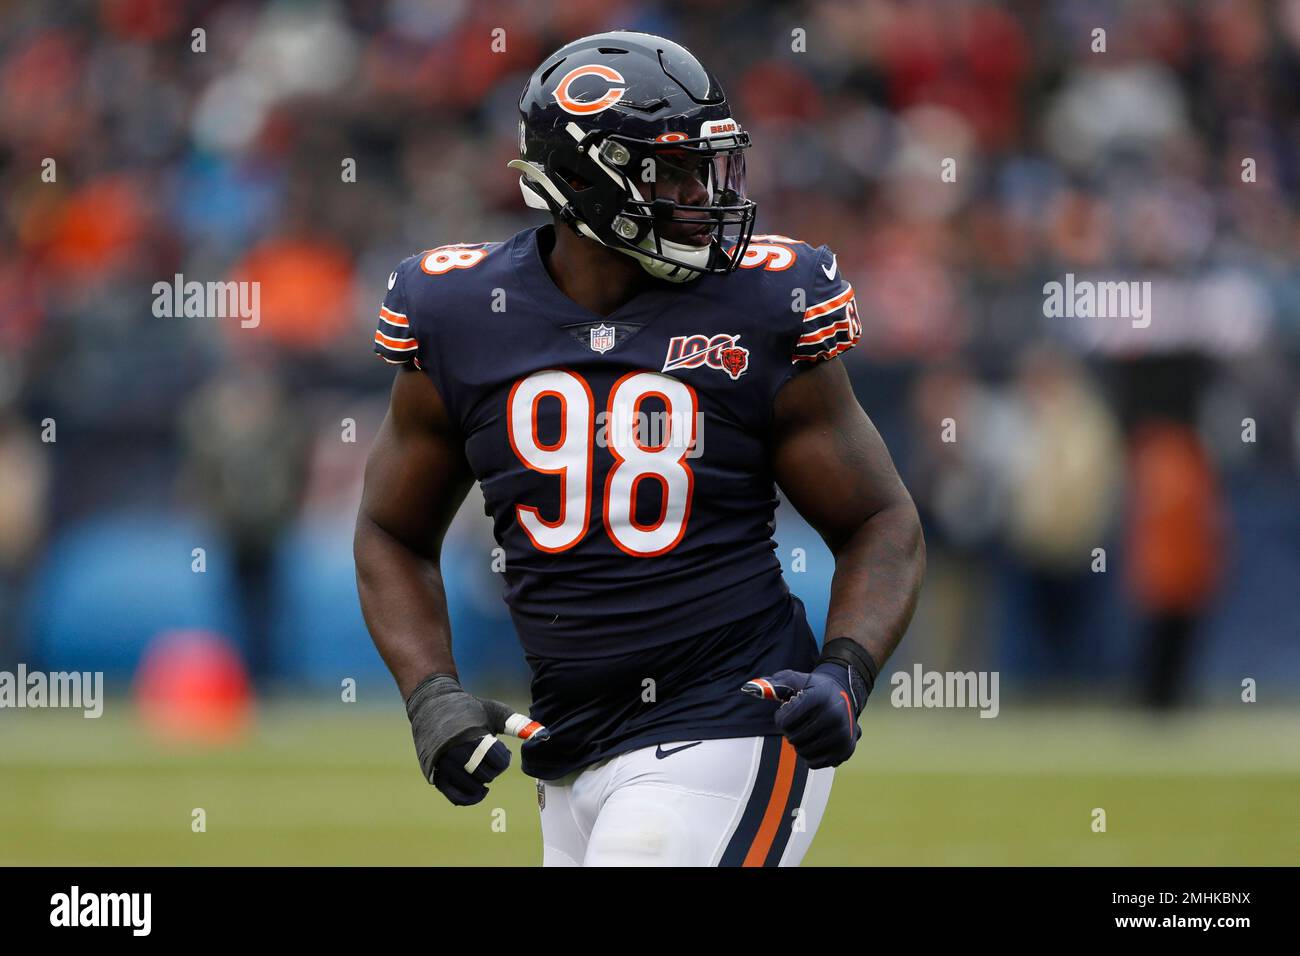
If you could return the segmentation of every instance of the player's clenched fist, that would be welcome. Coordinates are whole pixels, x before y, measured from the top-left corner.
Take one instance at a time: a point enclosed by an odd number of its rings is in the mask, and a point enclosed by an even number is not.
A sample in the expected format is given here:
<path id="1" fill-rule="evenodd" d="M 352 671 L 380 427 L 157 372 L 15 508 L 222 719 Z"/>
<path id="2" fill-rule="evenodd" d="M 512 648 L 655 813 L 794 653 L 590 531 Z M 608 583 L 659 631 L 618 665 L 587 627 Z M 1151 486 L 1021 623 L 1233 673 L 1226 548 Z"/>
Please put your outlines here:
<path id="1" fill-rule="evenodd" d="M 863 674 L 851 665 L 834 661 L 818 664 L 811 673 L 785 670 L 747 682 L 741 690 L 751 695 L 782 702 L 774 717 L 777 728 L 812 769 L 837 766 L 850 758 L 861 735 L 858 719 L 871 688 Z"/>
<path id="2" fill-rule="evenodd" d="M 433 674 L 417 685 L 407 700 L 406 707 L 421 768 L 426 779 L 454 804 L 463 806 L 477 804 L 487 795 L 487 785 L 509 766 L 512 754 L 494 735 L 506 731 L 522 739 L 548 740 L 549 734 L 543 726 L 505 704 L 488 698 L 478 698 L 464 691 L 455 677 L 449 674 Z"/>

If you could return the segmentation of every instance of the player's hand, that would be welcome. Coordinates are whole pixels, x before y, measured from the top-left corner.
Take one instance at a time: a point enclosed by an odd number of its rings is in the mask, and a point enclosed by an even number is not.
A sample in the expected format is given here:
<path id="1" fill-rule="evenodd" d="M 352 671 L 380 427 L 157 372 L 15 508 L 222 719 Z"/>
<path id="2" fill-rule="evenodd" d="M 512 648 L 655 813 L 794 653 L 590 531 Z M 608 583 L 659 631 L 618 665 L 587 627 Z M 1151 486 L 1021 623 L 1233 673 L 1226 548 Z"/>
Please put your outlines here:
<path id="1" fill-rule="evenodd" d="M 842 663 L 827 662 L 818 665 L 811 673 L 786 670 L 748 681 L 740 690 L 750 695 L 781 702 L 775 714 L 775 725 L 812 769 L 838 766 L 850 757 L 861 734 L 857 719 L 866 701 L 867 684 Z"/>
<path id="2" fill-rule="evenodd" d="M 426 779 L 454 804 L 464 806 L 476 804 L 487 795 L 487 785 L 509 766 L 512 753 L 494 734 L 507 732 L 522 739 L 548 740 L 549 734 L 543 726 L 501 702 L 471 695 L 462 689 L 457 679 L 450 674 L 434 674 L 422 681 L 412 692 L 406 703 L 420 765 Z"/>

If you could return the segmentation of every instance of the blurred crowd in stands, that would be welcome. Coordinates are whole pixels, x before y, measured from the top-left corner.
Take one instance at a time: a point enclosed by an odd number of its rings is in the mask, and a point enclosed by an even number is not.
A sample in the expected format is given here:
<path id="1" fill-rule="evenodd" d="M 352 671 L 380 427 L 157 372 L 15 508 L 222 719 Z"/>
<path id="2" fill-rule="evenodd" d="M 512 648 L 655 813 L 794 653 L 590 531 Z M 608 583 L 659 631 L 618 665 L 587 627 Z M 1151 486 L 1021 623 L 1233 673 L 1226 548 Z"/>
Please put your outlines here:
<path id="1" fill-rule="evenodd" d="M 377 667 L 350 591 L 350 533 L 364 460 L 394 372 L 370 352 L 375 313 L 388 273 L 403 256 L 444 243 L 497 240 L 536 222 L 505 163 L 517 153 L 517 99 L 527 75 L 547 53 L 576 36 L 618 27 L 662 33 L 692 48 L 723 81 L 752 140 L 748 193 L 759 202 L 759 230 L 829 244 L 857 291 L 865 336 L 843 359 L 923 512 L 931 564 L 922 610 L 898 658 L 935 668 L 997 666 L 1055 694 L 1104 687 L 1163 706 L 1194 696 L 1231 701 L 1245 676 L 1300 685 L 1300 216 L 1300 1 L 812 0 L 803 3 L 431 0 L 324 2 L 10 1 L 0 12 L 0 664 L 23 658 L 76 667 L 78 641 L 139 644 L 138 628 L 203 625 L 234 632 L 260 678 L 311 679 L 300 663 L 331 640 Z M 447 545 L 477 572 L 456 583 L 466 655 L 509 659 L 511 638 L 489 569 L 490 527 L 471 500 Z M 1152 322 L 1044 315 L 1044 285 L 1067 276 L 1152 284 Z M 260 322 L 155 316 L 153 285 L 185 279 L 260 281 Z M 223 561 L 227 591 L 206 611 L 176 610 L 189 585 L 155 567 L 169 561 L 187 573 L 204 543 L 206 559 Z M 828 556 L 793 588 L 824 609 Z M 782 557 L 807 531 L 781 506 Z M 145 595 L 163 610 L 134 623 Z"/>

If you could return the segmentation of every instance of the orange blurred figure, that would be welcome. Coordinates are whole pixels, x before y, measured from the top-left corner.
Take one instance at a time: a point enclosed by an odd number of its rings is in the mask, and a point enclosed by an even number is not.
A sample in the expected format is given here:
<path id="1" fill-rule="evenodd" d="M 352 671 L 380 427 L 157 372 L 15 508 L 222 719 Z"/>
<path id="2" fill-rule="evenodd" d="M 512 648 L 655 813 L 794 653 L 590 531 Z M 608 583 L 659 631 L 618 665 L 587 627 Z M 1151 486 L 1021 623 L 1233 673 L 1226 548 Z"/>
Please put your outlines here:
<path id="1" fill-rule="evenodd" d="M 1129 524 L 1128 549 L 1130 557 L 1128 583 L 1140 606 L 1151 613 L 1198 614 L 1214 594 L 1223 569 L 1224 521 L 1218 486 L 1211 460 L 1192 428 L 1178 423 L 1151 421 L 1142 423 L 1134 433 L 1131 463 L 1131 515 Z"/>
<path id="2" fill-rule="evenodd" d="M 1220 582 L 1225 565 L 1226 515 L 1212 460 L 1192 428 L 1186 424 L 1153 420 L 1142 423 L 1135 429 L 1131 459 L 1130 517 L 1127 542 L 1128 585 L 1141 613 L 1146 643 L 1141 675 L 1145 702 L 1155 708 L 1170 708 L 1185 700 L 1198 626 Z"/>
<path id="3" fill-rule="evenodd" d="M 251 351 L 262 347 L 267 338 L 288 351 L 310 351 L 324 348 L 349 331 L 354 315 L 353 264 L 346 250 L 327 241 L 315 239 L 297 239 L 285 236 L 264 241 L 254 248 L 232 271 L 232 280 L 259 283 L 260 314 L 256 334 L 250 337 L 239 323 L 228 323 L 226 328 L 243 347 Z"/>
<path id="4" fill-rule="evenodd" d="M 140 256 L 140 244 L 147 230 L 148 212 L 138 183 L 129 175 L 102 177 L 73 192 L 54 214 L 50 229 L 49 266 L 66 275 L 83 278 L 126 267 Z"/>

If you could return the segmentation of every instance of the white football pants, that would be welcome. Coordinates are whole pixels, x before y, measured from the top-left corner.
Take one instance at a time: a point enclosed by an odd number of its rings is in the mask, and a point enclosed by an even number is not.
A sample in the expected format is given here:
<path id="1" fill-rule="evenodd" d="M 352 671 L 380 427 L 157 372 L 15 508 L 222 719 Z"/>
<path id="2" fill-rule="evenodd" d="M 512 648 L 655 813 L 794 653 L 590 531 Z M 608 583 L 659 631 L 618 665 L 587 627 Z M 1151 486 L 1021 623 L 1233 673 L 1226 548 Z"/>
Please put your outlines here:
<path id="1" fill-rule="evenodd" d="M 811 770 L 782 736 L 668 742 L 612 756 L 554 781 L 537 781 L 546 866 L 795 866 L 800 863 L 818 829 L 830 792 L 835 768 Z"/>

